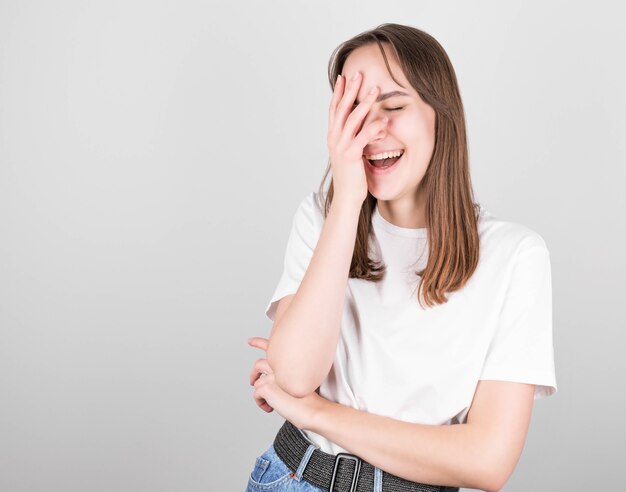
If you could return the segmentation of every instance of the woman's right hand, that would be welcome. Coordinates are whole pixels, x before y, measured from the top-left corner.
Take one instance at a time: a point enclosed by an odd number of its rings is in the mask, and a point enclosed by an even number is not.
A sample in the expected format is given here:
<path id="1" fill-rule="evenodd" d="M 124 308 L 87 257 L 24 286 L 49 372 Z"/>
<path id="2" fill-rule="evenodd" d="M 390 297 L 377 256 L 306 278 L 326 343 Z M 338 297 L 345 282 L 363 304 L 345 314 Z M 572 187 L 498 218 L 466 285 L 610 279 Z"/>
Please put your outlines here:
<path id="1" fill-rule="evenodd" d="M 359 77 L 355 80 L 349 80 L 345 89 L 346 80 L 342 75 L 335 85 L 329 111 L 329 126 L 327 142 L 333 178 L 334 198 L 356 200 L 360 205 L 367 197 L 368 186 L 365 168 L 367 162 L 363 154 L 364 148 L 387 123 L 387 117 L 376 120 L 361 128 L 363 122 L 378 94 L 379 88 L 375 86 L 369 94 L 351 111 L 361 83 L 361 74 L 357 72 Z"/>

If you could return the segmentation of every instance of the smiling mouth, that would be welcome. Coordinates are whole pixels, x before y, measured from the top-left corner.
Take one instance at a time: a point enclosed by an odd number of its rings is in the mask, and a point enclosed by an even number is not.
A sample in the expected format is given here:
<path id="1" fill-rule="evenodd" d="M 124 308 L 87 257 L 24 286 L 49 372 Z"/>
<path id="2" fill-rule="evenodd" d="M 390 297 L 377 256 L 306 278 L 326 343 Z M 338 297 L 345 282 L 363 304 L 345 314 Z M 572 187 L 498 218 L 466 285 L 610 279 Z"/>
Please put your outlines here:
<path id="1" fill-rule="evenodd" d="M 374 160 L 365 158 L 373 167 L 380 169 L 384 169 L 390 167 L 396 163 L 404 154 L 404 151 L 400 156 Z"/>

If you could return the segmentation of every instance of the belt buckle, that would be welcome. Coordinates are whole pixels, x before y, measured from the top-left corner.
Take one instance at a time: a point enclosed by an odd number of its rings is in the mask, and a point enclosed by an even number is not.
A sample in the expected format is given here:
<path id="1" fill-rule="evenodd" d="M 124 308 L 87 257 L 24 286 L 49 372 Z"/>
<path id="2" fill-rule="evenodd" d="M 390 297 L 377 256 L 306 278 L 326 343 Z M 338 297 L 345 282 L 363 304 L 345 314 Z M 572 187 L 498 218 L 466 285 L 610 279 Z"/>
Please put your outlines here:
<path id="1" fill-rule="evenodd" d="M 333 492 L 333 488 L 335 483 L 336 475 L 337 470 L 340 459 L 342 458 L 355 461 L 355 467 L 352 479 L 350 486 L 350 492 L 355 492 L 360 471 L 361 463 L 361 459 L 354 455 L 347 453 L 343 453 L 341 452 L 336 455 L 332 477 L 329 489 L 329 492 Z"/>

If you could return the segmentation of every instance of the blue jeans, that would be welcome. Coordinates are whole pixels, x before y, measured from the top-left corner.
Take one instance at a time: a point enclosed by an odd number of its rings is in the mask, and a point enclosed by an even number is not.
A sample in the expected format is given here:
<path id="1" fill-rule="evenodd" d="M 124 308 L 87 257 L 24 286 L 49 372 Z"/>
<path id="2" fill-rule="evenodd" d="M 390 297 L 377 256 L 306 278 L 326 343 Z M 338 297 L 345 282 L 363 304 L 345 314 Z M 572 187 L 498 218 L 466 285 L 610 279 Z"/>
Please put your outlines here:
<path id="1" fill-rule="evenodd" d="M 316 448 L 315 444 L 310 444 L 296 472 L 292 472 L 276 453 L 273 444 L 262 455 L 256 458 L 256 462 L 252 471 L 248 479 L 248 484 L 245 492 L 273 491 L 290 492 L 323 492 L 324 490 L 313 485 L 302 478 L 303 473 L 313 452 Z M 376 467 L 374 477 L 374 492 L 380 492 L 382 483 L 382 471 Z"/>

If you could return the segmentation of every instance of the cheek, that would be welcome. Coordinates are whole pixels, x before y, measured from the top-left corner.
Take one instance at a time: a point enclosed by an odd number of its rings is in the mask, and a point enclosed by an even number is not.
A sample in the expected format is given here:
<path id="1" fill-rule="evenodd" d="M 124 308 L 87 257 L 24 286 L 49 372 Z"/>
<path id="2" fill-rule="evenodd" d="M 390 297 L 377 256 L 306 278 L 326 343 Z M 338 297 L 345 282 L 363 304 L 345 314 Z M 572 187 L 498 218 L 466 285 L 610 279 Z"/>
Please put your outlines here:
<path id="1" fill-rule="evenodd" d="M 429 105 L 426 111 L 422 115 L 421 120 L 423 127 L 423 132 L 428 135 L 434 140 L 436 115 L 435 111 Z"/>
<path id="2" fill-rule="evenodd" d="M 434 133 L 434 124 L 424 115 L 413 112 L 396 116 L 392 120 L 392 125 L 397 135 L 408 143 L 412 141 L 427 141 L 432 140 Z"/>

